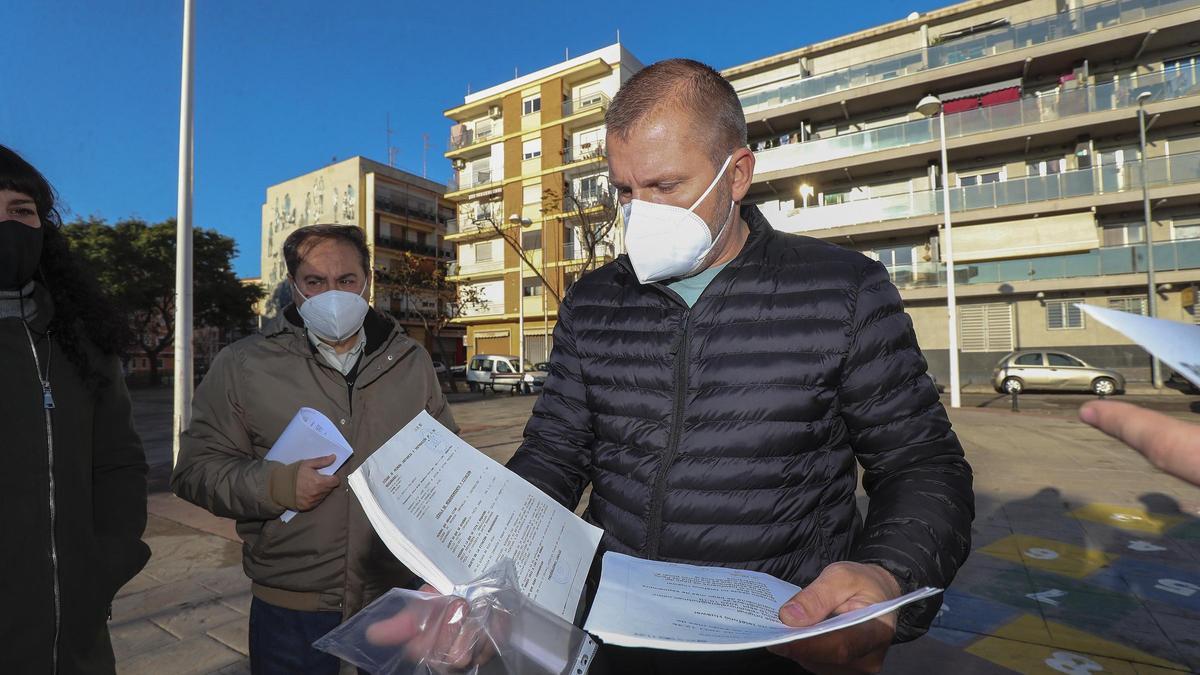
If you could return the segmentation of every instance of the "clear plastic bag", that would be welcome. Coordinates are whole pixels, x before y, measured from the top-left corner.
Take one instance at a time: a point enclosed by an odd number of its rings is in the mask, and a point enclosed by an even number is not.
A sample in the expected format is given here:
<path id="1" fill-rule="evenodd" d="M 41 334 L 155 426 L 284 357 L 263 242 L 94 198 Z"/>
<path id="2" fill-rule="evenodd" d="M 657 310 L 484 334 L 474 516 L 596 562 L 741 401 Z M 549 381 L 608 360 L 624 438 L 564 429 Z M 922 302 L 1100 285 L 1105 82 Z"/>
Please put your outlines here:
<path id="1" fill-rule="evenodd" d="M 456 588 L 453 595 L 441 595 L 394 588 L 313 644 L 315 648 L 334 655 L 368 672 L 384 675 L 419 675 L 427 673 L 465 673 L 471 675 L 585 675 L 596 652 L 596 643 L 582 630 L 530 601 L 519 590 L 512 561 L 504 559 L 472 583 Z"/>

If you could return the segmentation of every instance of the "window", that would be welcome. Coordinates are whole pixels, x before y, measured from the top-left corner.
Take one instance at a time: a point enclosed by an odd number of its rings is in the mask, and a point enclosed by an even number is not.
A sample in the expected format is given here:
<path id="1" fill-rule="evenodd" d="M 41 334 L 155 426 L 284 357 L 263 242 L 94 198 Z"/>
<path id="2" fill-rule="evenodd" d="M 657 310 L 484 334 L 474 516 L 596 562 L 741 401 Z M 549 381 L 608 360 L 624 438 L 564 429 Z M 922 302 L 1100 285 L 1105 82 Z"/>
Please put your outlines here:
<path id="1" fill-rule="evenodd" d="M 564 291 L 568 289 L 577 281 L 578 281 L 581 275 L 580 272 L 564 272 Z"/>
<path id="2" fill-rule="evenodd" d="M 523 115 L 529 115 L 541 111 L 541 99 L 540 94 L 523 99 Z"/>
<path id="3" fill-rule="evenodd" d="M 1200 238 L 1200 214 L 1190 214 L 1192 215 L 1174 217 L 1172 225 L 1173 239 L 1195 239 Z"/>
<path id="4" fill-rule="evenodd" d="M 1051 300 L 1046 302 L 1046 315 L 1047 329 L 1054 330 L 1083 329 L 1084 325 L 1083 311 L 1074 305 L 1084 301 L 1081 299 L 1067 299 L 1063 300 Z"/>
<path id="5" fill-rule="evenodd" d="M 585 176 L 578 181 L 577 194 L 578 198 L 585 203 L 599 199 L 601 187 L 600 175 Z"/>
<path id="6" fill-rule="evenodd" d="M 970 174 L 958 173 L 958 182 L 960 187 L 966 187 L 994 183 L 1000 182 L 1005 180 L 1003 168 L 1002 170 L 989 171 Z"/>
<path id="7" fill-rule="evenodd" d="M 822 204 L 826 206 L 841 204 L 848 202 L 850 195 L 850 190 L 841 190 L 843 191 L 827 192 L 822 194 Z"/>
<path id="8" fill-rule="evenodd" d="M 1107 298 L 1107 305 L 1108 309 L 1141 315 L 1147 315 L 1147 296 L 1120 296 Z"/>
<path id="9" fill-rule="evenodd" d="M 522 297 L 540 297 L 543 293 L 543 285 L 540 279 L 536 278 L 523 280 Z"/>
<path id="10" fill-rule="evenodd" d="M 542 248 L 542 230 L 522 231 L 521 238 L 521 245 L 523 250 L 528 251 L 537 250 Z"/>
<path id="11" fill-rule="evenodd" d="M 1042 354 L 1040 353 L 1028 353 L 1030 354 L 1025 354 L 1019 357 L 1014 361 L 1014 365 L 1023 366 L 1039 366 L 1043 365 Z"/>
<path id="12" fill-rule="evenodd" d="M 1064 171 L 1064 162 L 1063 158 L 1055 158 L 1038 161 L 1030 162 L 1027 165 L 1027 176 L 1044 176 L 1060 174 Z"/>
<path id="13" fill-rule="evenodd" d="M 507 360 L 497 360 L 495 364 L 496 372 L 501 373 L 509 373 L 514 372 L 510 364 Z"/>
<path id="14" fill-rule="evenodd" d="M 959 309 L 959 329 L 960 345 L 963 352 L 1007 352 L 1013 349 L 1013 326 L 1011 306 L 1006 303 L 985 303 L 982 304 L 961 305 Z"/>
<path id="15" fill-rule="evenodd" d="M 493 247 L 492 242 L 488 241 L 475 244 L 475 260 L 478 262 L 487 262 L 493 260 Z"/>
<path id="16" fill-rule="evenodd" d="M 523 187 L 523 204 L 536 204 L 541 202 L 541 187 L 538 185 L 531 185 Z"/>
<path id="17" fill-rule="evenodd" d="M 1057 353 L 1046 353 L 1047 363 L 1050 367 L 1083 367 L 1083 363 L 1068 355 Z"/>
<path id="18" fill-rule="evenodd" d="M 1129 222 L 1127 223 L 1115 223 L 1102 225 L 1102 246 L 1122 246 L 1144 242 L 1144 227 L 1142 222 Z"/>
<path id="19" fill-rule="evenodd" d="M 522 143 L 523 160 L 530 160 L 541 156 L 542 152 L 542 140 L 539 138 L 531 140 L 525 141 Z"/>

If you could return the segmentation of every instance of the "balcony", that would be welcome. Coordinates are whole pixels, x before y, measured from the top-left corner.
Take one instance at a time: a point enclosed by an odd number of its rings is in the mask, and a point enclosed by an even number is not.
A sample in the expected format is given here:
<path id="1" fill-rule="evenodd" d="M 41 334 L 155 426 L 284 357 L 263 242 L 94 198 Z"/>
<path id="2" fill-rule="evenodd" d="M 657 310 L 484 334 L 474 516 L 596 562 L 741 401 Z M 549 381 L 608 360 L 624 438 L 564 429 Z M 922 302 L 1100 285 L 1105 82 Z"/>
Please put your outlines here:
<path id="1" fill-rule="evenodd" d="M 503 126 L 499 121 L 495 121 L 491 126 L 481 130 L 472 130 L 464 129 L 460 135 L 452 131 L 449 139 L 448 146 L 450 152 L 463 149 L 471 146 L 500 138 L 503 134 Z"/>
<path id="2" fill-rule="evenodd" d="M 1137 95 L 1147 90 L 1152 93 L 1151 101 L 1166 101 L 1200 94 L 1200 76 L 1194 68 L 1188 67 L 1163 70 L 1043 96 L 947 115 L 945 119 L 947 139 L 1005 129 L 1016 128 L 1096 112 L 1137 108 Z M 756 170 L 759 175 L 879 151 L 939 141 L 937 118 L 924 118 L 869 130 L 776 147 L 758 152 Z"/>
<path id="3" fill-rule="evenodd" d="M 562 115 L 564 118 L 585 112 L 602 112 L 607 110 L 610 100 L 606 94 L 600 93 L 596 93 L 583 97 L 579 97 L 562 102 Z"/>
<path id="4" fill-rule="evenodd" d="M 489 170 L 481 170 L 472 172 L 461 172 L 447 182 L 447 194 L 465 190 L 479 190 L 492 187 L 499 188 L 503 178 L 500 173 Z"/>
<path id="5" fill-rule="evenodd" d="M 584 144 L 577 147 L 569 146 L 563 148 L 563 165 L 570 164 L 592 160 L 602 159 L 606 157 L 605 150 L 603 142 Z"/>
<path id="6" fill-rule="evenodd" d="M 1118 165 L 1109 165 L 1045 176 L 1033 176 L 986 184 L 950 189 L 951 213 L 1003 207 L 1070 198 L 1125 192 L 1141 188 L 1140 161 L 1133 161 Z M 942 214 L 942 190 L 926 190 L 891 196 L 860 200 L 833 205 L 794 209 L 788 215 L 777 218 L 769 218 L 777 229 L 792 232 L 802 232 Z M 1200 181 L 1200 151 L 1147 159 L 1147 183 L 1149 187 L 1168 186 Z"/>
<path id="7" fill-rule="evenodd" d="M 1074 10 L 1041 17 L 965 38 L 851 66 L 837 70 L 794 80 L 774 87 L 745 94 L 740 97 L 745 113 L 752 113 L 799 101 L 870 84 L 1097 31 L 1193 8 L 1200 6 L 1198 0 L 1110 0 Z"/>
<path id="8" fill-rule="evenodd" d="M 505 268 L 504 259 L 498 260 L 480 261 L 469 263 L 460 263 L 456 276 L 464 278 L 486 274 L 493 274 L 503 272 Z"/>
<path id="9" fill-rule="evenodd" d="M 494 301 L 472 306 L 464 306 L 461 311 L 460 317 L 472 317 L 496 315 L 504 315 L 504 303 L 501 301 Z"/>
<path id="10" fill-rule="evenodd" d="M 562 258 L 563 262 L 576 261 L 582 261 L 587 259 L 587 247 L 580 242 L 572 242 L 564 244 Z M 614 248 L 611 242 L 600 242 L 594 248 L 596 260 L 615 257 Z"/>
<path id="11" fill-rule="evenodd" d="M 382 197 L 376 199 L 375 206 L 376 210 L 395 216 L 423 221 L 431 224 L 440 225 L 446 225 L 450 219 L 444 217 L 440 218 L 432 211 L 421 209 L 415 209 L 405 204 L 397 203 Z"/>
<path id="12" fill-rule="evenodd" d="M 1144 243 L 1125 246 L 1101 248 L 1084 253 L 955 265 L 955 285 L 995 285 L 1004 283 L 1136 274 L 1144 274 L 1146 270 Z M 1154 264 L 1156 272 L 1182 271 L 1200 269 L 1200 239 L 1161 242 L 1154 244 Z M 945 265 L 934 262 L 888 267 L 894 284 L 902 290 L 945 286 Z"/>
<path id="13" fill-rule="evenodd" d="M 448 258 L 452 256 L 449 252 L 438 249 L 436 246 L 381 236 L 376 236 L 376 245 L 382 247 L 393 250 L 408 252 L 423 256 Z"/>

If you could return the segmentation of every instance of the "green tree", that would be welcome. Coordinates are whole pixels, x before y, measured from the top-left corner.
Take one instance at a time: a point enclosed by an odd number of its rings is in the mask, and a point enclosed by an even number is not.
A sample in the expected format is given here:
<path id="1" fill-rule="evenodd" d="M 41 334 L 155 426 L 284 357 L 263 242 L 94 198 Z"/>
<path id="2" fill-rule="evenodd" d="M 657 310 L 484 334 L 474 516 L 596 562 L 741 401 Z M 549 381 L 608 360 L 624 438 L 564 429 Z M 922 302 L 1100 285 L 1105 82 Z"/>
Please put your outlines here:
<path id="1" fill-rule="evenodd" d="M 158 356 L 172 344 L 174 338 L 176 227 L 174 219 L 152 224 L 136 219 L 123 220 L 111 225 L 95 217 L 69 223 L 64 229 L 74 251 L 93 272 L 104 289 L 128 318 L 134 338 L 129 351 L 147 356 L 150 366 L 150 382 L 161 383 Z M 254 304 L 262 294 L 261 288 L 241 284 L 232 270 L 231 262 L 237 251 L 234 240 L 212 230 L 196 228 L 193 237 L 193 316 L 196 327 L 211 327 L 226 331 L 249 330 L 254 318 Z"/>

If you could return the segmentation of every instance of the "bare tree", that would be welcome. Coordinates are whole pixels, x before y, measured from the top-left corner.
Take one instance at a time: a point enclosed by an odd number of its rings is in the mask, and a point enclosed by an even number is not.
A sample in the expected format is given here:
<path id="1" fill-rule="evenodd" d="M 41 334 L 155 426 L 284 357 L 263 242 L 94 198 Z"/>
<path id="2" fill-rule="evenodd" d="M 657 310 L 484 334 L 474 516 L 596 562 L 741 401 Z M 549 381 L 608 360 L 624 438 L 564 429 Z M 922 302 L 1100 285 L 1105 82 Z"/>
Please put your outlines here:
<path id="1" fill-rule="evenodd" d="M 557 302 L 561 304 L 562 298 L 555 286 L 550 283 L 540 266 L 535 264 L 521 242 L 521 221 L 504 221 L 498 222 L 492 217 L 485 216 L 474 220 L 478 224 L 485 224 L 505 240 L 508 245 L 513 249 L 524 264 L 529 267 L 542 283 L 545 291 L 551 293 Z"/>
<path id="2" fill-rule="evenodd" d="M 407 313 L 419 319 L 428 335 L 432 336 L 433 351 L 438 360 L 449 367 L 451 363 L 444 351 L 440 335 L 443 328 L 472 310 L 486 306 L 486 300 L 479 288 L 472 286 L 460 286 L 448 280 L 449 273 L 446 261 L 423 258 L 405 251 L 394 268 L 376 268 L 375 273 L 376 283 L 395 288 L 392 297 L 401 300 Z M 458 391 L 454 379 L 451 375 L 449 380 L 452 391 Z M 433 303 L 422 302 L 422 296 L 433 296 Z"/>
<path id="3" fill-rule="evenodd" d="M 564 193 L 560 200 L 555 192 L 547 189 L 548 197 L 561 205 L 561 213 L 565 223 L 575 227 L 577 234 L 576 239 L 584 254 L 584 261 L 578 269 L 579 273 L 586 273 L 594 268 L 597 256 L 597 249 L 603 244 L 607 243 L 618 221 L 619 207 L 610 188 L 607 175 L 601 174 L 596 177 L 595 185 L 587 189 L 577 189 L 569 185 L 564 186 Z"/>

